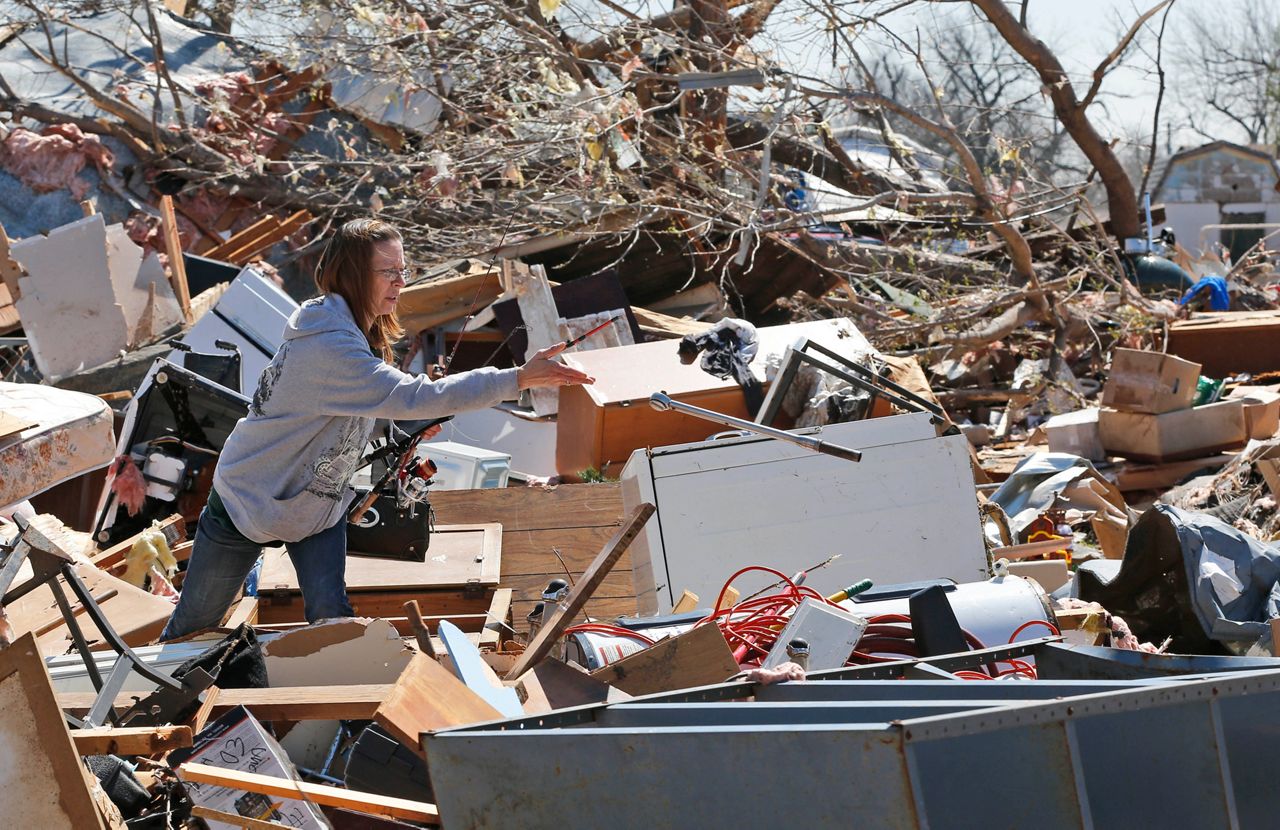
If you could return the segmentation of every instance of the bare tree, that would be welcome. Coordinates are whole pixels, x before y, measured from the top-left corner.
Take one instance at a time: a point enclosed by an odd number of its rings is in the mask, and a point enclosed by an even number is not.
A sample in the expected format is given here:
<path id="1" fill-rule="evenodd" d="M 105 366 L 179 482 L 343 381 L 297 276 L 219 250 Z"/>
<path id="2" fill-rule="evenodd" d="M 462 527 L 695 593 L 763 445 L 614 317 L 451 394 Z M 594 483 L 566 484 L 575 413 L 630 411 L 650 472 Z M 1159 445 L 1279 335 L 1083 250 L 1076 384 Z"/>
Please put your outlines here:
<path id="1" fill-rule="evenodd" d="M 1227 15 L 1217 4 L 1189 4 L 1174 62 L 1184 116 L 1190 128 L 1207 140 L 1224 138 L 1223 124 L 1233 125 L 1238 138 L 1252 144 L 1280 142 L 1280 6 L 1270 0 L 1250 0 Z"/>

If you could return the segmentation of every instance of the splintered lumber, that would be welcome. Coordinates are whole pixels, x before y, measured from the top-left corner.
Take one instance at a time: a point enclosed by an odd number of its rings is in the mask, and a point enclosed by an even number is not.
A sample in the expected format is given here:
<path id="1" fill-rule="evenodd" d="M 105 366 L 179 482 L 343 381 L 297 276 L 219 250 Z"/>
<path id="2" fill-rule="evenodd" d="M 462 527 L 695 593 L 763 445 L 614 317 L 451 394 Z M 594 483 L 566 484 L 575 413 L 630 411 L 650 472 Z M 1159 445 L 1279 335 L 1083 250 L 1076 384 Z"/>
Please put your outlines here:
<path id="1" fill-rule="evenodd" d="M 653 646 L 609 664 L 591 673 L 591 677 L 633 695 L 642 695 L 722 682 L 739 671 L 739 666 L 718 626 L 706 623 L 680 635 L 659 642 Z"/>
<path id="2" fill-rule="evenodd" d="M 631 696 L 615 689 L 586 673 L 554 658 L 546 658 L 520 677 L 516 688 L 527 714 L 540 714 L 559 709 L 624 699 Z"/>
<path id="3" fill-rule="evenodd" d="M 339 807 L 372 814 L 412 820 L 432 824 L 439 824 L 439 815 L 435 805 L 426 803 L 275 777 L 227 769 L 196 763 L 187 763 L 178 767 L 178 774 L 183 780 L 214 785 L 276 797 L 305 800 L 320 805 Z"/>
<path id="4" fill-rule="evenodd" d="M 432 328 L 453 320 L 465 318 L 470 312 L 483 307 L 497 299 L 503 290 L 498 273 L 488 268 L 477 269 L 473 267 L 464 273 L 454 272 L 405 286 L 399 297 L 397 312 L 401 325 L 411 332 Z"/>
<path id="5" fill-rule="evenodd" d="M 416 653 L 394 685 L 385 693 L 372 718 L 404 745 L 421 753 L 420 736 L 425 732 L 475 723 L 502 719 L 502 714 L 431 657 Z"/>
<path id="6" fill-rule="evenodd" d="M 179 305 L 188 324 L 192 321 L 191 301 L 185 269 L 185 263 L 171 196 L 165 194 L 161 199 L 160 209 L 161 213 L 161 222 L 165 248 L 168 261 L 170 281 Z"/>
<path id="7" fill-rule="evenodd" d="M 239 705 L 245 706 L 261 721 L 346 720 L 369 720 L 393 688 L 392 684 L 361 684 L 363 685 L 278 687 L 258 689 L 221 689 L 212 707 L 211 715 L 216 717 Z M 81 716 L 88 712 L 96 695 L 90 692 L 60 692 L 57 697 L 60 707 L 74 715 Z M 122 710 L 132 705 L 139 693 L 124 692 L 115 699 L 115 708 Z"/>
<path id="8" fill-rule="evenodd" d="M 513 681 L 546 656 L 571 622 L 627 549 L 656 508 L 652 503 L 642 502 L 606 544 L 563 602 L 556 608 L 550 619 L 545 622 L 506 678 Z"/>
<path id="9" fill-rule="evenodd" d="M 50 678 L 34 637 L 28 633 L 0 652 L 0 790 L 3 794 L 4 826 L 34 830 L 82 830 L 117 825 L 103 820 L 95 800 L 90 776 L 80 759 L 54 695 Z"/>
<path id="10" fill-rule="evenodd" d="M 77 751 L 80 755 L 101 755 L 110 754 L 127 756 L 148 755 L 192 746 L 192 730 L 185 726 L 158 726 L 154 727 L 108 727 L 72 730 L 71 735 Z"/>
<path id="11" fill-rule="evenodd" d="M 290 825 L 282 824 L 275 822 L 227 813 L 200 805 L 193 805 L 191 812 L 193 817 L 203 818 L 251 830 L 266 830 L 274 828 L 286 828 Z"/>

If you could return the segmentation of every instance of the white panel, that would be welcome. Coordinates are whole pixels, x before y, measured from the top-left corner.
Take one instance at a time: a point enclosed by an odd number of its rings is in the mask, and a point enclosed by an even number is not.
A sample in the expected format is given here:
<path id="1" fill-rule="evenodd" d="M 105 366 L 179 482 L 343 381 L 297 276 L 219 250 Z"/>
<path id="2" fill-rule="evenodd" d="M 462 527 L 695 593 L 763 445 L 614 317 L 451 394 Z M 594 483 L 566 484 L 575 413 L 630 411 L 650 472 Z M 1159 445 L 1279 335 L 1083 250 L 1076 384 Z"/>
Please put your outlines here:
<path id="1" fill-rule="evenodd" d="M 809 577 L 807 584 L 827 595 L 865 577 L 881 584 L 944 577 L 967 583 L 988 576 L 966 441 L 962 435 L 887 442 L 895 434 L 917 434 L 928 416 L 912 415 L 833 425 L 823 432 L 827 441 L 866 450 L 860 464 L 815 454 L 782 442 L 749 440 L 681 452 L 655 451 L 652 461 L 654 499 L 659 513 L 631 549 L 638 595 L 656 592 L 656 608 L 642 601 L 643 611 L 667 611 L 683 589 L 713 598 L 735 570 L 748 565 L 767 565 L 790 575 L 838 553 L 841 557 Z M 633 456 L 624 473 L 624 505 L 631 510 L 650 471 Z M 751 575 L 734 582 L 745 597 L 773 580 Z"/>

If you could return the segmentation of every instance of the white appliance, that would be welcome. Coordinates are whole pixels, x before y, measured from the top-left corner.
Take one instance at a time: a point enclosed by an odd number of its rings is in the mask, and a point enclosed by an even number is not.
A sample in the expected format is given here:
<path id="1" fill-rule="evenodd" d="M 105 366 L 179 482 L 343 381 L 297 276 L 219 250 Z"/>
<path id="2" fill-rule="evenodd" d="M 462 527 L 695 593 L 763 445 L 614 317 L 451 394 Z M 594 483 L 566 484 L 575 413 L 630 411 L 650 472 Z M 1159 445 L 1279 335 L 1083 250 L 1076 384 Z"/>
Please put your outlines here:
<path id="1" fill-rule="evenodd" d="M 625 511 L 646 500 L 658 510 L 629 548 L 639 611 L 643 616 L 668 612 L 685 589 L 698 594 L 703 605 L 712 605 L 725 582 L 741 567 L 764 564 L 790 576 L 839 553 L 839 558 L 810 574 L 806 583 L 826 596 L 867 577 L 880 584 L 942 578 L 969 583 L 990 576 L 965 436 L 938 436 L 928 413 L 913 413 L 796 431 L 820 435 L 826 441 L 863 451 L 862 462 L 855 463 L 811 452 L 786 442 L 752 436 L 634 451 L 621 474 Z M 744 598 L 777 579 L 753 572 L 733 582 Z"/>
<path id="2" fill-rule="evenodd" d="M 282 342 L 285 327 L 290 317 L 298 308 L 298 304 L 273 282 L 263 277 L 250 267 L 245 267 L 229 285 L 212 309 L 201 317 L 190 330 L 182 336 L 182 341 L 197 352 L 219 354 L 224 352 L 215 346 L 215 341 L 222 340 L 237 344 L 241 354 L 241 392 L 251 397 L 262 372 L 271 361 Z M 167 360 L 180 365 L 185 365 L 180 351 L 169 353 Z"/>
<path id="3" fill-rule="evenodd" d="M 448 441 L 441 441 L 422 444 L 421 448 L 438 468 L 432 479 L 432 489 L 439 490 L 491 489 L 506 487 L 511 467 L 511 455 Z"/>

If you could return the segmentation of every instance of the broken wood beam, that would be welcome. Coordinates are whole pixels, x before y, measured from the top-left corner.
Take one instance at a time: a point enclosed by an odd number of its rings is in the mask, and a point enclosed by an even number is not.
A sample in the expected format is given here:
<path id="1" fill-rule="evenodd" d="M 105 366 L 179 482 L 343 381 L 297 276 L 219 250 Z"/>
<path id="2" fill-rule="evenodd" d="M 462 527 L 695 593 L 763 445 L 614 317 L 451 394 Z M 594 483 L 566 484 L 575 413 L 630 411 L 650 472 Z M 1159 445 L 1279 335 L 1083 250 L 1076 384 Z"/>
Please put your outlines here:
<path id="1" fill-rule="evenodd" d="M 423 732 L 487 721 L 500 720 L 503 715 L 436 660 L 424 654 L 416 654 L 377 707 L 372 719 L 404 745 L 422 754 L 420 737 Z"/>
<path id="2" fill-rule="evenodd" d="M 435 805 L 411 800 L 378 795 L 323 785 L 187 762 L 178 767 L 177 772 L 183 780 L 214 785 L 276 797 L 309 801 L 316 804 L 350 809 L 371 814 L 412 820 L 432 824 L 439 824 L 439 814 Z"/>
<path id="3" fill-rule="evenodd" d="M 108 727 L 71 730 L 72 741 L 80 755 L 104 755 L 108 754 L 130 756 L 149 755 L 192 746 L 192 730 L 186 726 L 157 726 L 153 727 Z"/>
<path id="4" fill-rule="evenodd" d="M 239 705 L 246 706 L 260 721 L 347 720 L 371 720 L 379 705 L 392 691 L 392 684 L 363 684 L 365 685 L 279 687 L 256 689 L 220 689 L 209 715 L 216 717 Z M 59 692 L 58 697 L 60 708 L 81 717 L 88 712 L 97 694 L 90 692 Z M 122 710 L 132 705 L 139 692 L 125 692 L 116 697 L 115 709 Z"/>
<path id="5" fill-rule="evenodd" d="M 191 812 L 192 816 L 232 825 L 250 830 L 267 830 L 277 828 L 286 828 L 290 825 L 232 814 L 200 805 L 193 805 Z"/>
<path id="6" fill-rule="evenodd" d="M 605 545 L 565 599 L 556 609 L 550 619 L 545 622 L 507 676 L 507 680 L 515 680 L 547 655 L 556 641 L 562 636 L 564 630 L 581 611 L 587 601 L 628 548 L 656 508 L 652 503 L 642 502 Z"/>
<path id="7" fill-rule="evenodd" d="M 174 213 L 172 197 L 164 194 L 161 198 L 160 206 L 162 227 L 165 249 L 168 260 L 170 281 L 187 324 L 193 321 L 190 296 L 183 257 L 183 251 Z"/>

